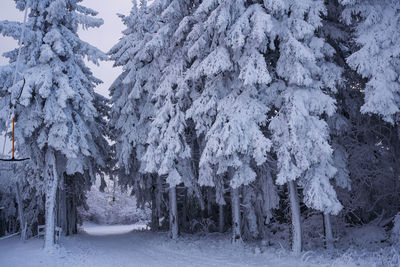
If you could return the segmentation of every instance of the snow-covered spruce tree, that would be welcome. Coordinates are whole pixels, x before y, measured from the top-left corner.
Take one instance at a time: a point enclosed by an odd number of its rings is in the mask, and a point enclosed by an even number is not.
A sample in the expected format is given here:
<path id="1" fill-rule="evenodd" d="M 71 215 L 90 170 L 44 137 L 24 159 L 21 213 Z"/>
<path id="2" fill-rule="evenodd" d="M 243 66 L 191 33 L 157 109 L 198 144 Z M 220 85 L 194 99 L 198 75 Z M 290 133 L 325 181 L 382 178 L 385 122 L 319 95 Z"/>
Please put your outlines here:
<path id="1" fill-rule="evenodd" d="M 365 1 L 353 0 L 340 0 L 339 2 L 345 7 L 341 17 L 353 30 L 353 40 L 355 44 L 350 50 L 351 54 L 347 58 L 347 64 L 364 79 L 359 78 L 356 84 L 352 84 L 352 89 L 363 93 L 364 101 L 361 106 L 360 112 L 369 116 L 353 116 L 353 133 L 348 137 L 351 137 L 349 162 L 352 180 L 363 185 L 353 189 L 353 195 L 348 199 L 357 198 L 365 201 L 349 201 L 350 206 L 357 209 L 357 217 L 354 221 L 369 222 L 377 216 L 372 213 L 378 212 L 378 218 L 393 217 L 398 207 L 391 209 L 392 203 L 398 203 L 398 179 L 400 170 L 398 162 L 400 151 L 399 124 L 400 90 L 400 51 L 399 47 L 400 35 L 399 27 L 400 9 L 400 2 L 387 0 L 380 1 L 376 0 Z M 376 117 L 380 117 L 384 121 L 379 121 Z"/>
<path id="2" fill-rule="evenodd" d="M 188 88 L 182 76 L 187 64 L 186 59 L 183 54 L 182 40 L 190 25 L 187 21 L 181 21 L 197 6 L 197 1 L 171 0 L 173 1 L 155 1 L 150 7 L 163 11 L 156 17 L 158 28 L 147 43 L 144 50 L 151 59 L 158 61 L 157 70 L 151 69 L 147 70 L 156 74 L 162 69 L 160 83 L 156 85 L 156 91 L 150 96 L 154 104 L 154 117 L 150 118 L 151 122 L 148 134 L 146 151 L 142 158 L 141 170 L 148 173 L 156 173 L 160 176 L 166 177 L 166 182 L 169 186 L 169 208 L 171 237 L 175 239 L 178 235 L 178 220 L 176 186 L 182 182 L 188 186 L 195 186 L 193 173 L 190 162 L 191 153 L 185 137 L 186 123 L 185 116 Z"/>
<path id="3" fill-rule="evenodd" d="M 97 12 L 79 5 L 80 0 L 58 0 L 54 1 L 44 0 L 16 1 L 18 9 L 30 8 L 22 50 L 21 59 L 21 73 L 18 77 L 19 82 L 13 87 L 7 87 L 2 89 L 15 94 L 18 90 L 23 90 L 22 95 L 16 110 L 17 123 L 16 132 L 16 138 L 20 153 L 30 158 L 35 167 L 39 170 L 46 183 L 45 194 L 46 225 L 45 236 L 45 248 L 50 249 L 54 246 L 55 213 L 57 191 L 61 175 L 81 175 L 87 183 L 94 179 L 99 166 L 103 166 L 107 143 L 104 139 L 96 121 L 99 111 L 95 105 L 95 95 L 93 89 L 100 81 L 94 77 L 83 61 L 84 57 L 95 63 L 100 59 L 106 59 L 105 55 L 96 48 L 79 39 L 77 32 L 79 24 L 84 28 L 98 27 L 104 22 L 100 19 L 94 18 Z M 0 32 L 4 35 L 18 39 L 21 33 L 21 23 L 2 21 L 0 25 Z M 16 56 L 16 49 L 5 54 L 9 58 L 11 67 L 15 68 Z M 9 114 L 9 105 L 1 105 L 1 115 Z M 9 101 L 9 97 L 3 97 L 2 101 Z M 10 76 L 0 75 L 10 81 Z M 22 89 L 22 79 L 26 81 Z M 9 81 L 2 83 L 10 85 Z M 8 116 L 1 116 L 3 120 Z"/>
<path id="4" fill-rule="evenodd" d="M 255 1 L 249 5 L 248 1 L 219 1 L 207 0 L 202 3 L 193 15 L 195 22 L 192 30 L 187 38 L 190 46 L 188 53 L 189 58 L 192 63 L 186 78 L 195 89 L 192 93 L 193 104 L 186 114 L 195 122 L 198 136 L 205 139 L 200 160 L 200 174 L 199 181 L 200 185 L 215 186 L 221 183 L 215 179 L 221 179 L 226 172 L 231 190 L 233 243 L 242 241 L 240 197 L 242 189 L 245 195 L 250 197 L 251 188 L 243 188 L 256 180 L 257 174 L 252 165 L 261 165 L 265 163 L 271 143 L 261 130 L 267 124 L 267 114 L 276 94 L 274 90 L 269 90 L 268 84 L 272 81 L 264 54 L 268 49 L 268 43 L 274 41 L 274 34 L 271 30 L 272 25 L 271 18 L 261 4 L 262 1 Z M 250 220 L 250 225 L 257 225 L 253 210 L 249 210 L 245 218 Z M 220 195 L 217 199 L 222 200 L 219 204 L 224 204 L 224 199 Z M 273 188 L 262 193 L 274 192 Z M 244 197 L 249 202 L 250 198 Z"/>
<path id="5" fill-rule="evenodd" d="M 355 73 L 350 70 L 346 63 L 345 59 L 347 54 L 350 41 L 350 30 L 348 26 L 341 21 L 341 14 L 343 7 L 339 4 L 337 0 L 329 0 L 325 2 L 327 11 L 323 16 L 323 25 L 318 32 L 335 50 L 334 56 L 330 59 L 343 69 L 343 77 L 338 81 L 337 90 L 334 96 L 337 103 L 337 108 L 336 113 L 328 118 L 328 123 L 331 134 L 331 145 L 333 149 L 333 164 L 337 171 L 334 177 L 336 189 L 345 194 L 351 189 L 348 165 L 348 153 L 345 146 L 346 142 L 345 137 L 351 130 L 350 122 L 347 116 L 347 107 L 344 98 L 347 94 L 347 90 L 350 88 L 345 80 L 351 80 L 349 73 Z M 334 238 L 330 215 L 329 213 L 323 212 L 323 216 L 325 239 L 325 244 L 326 248 L 333 248 L 334 244 Z M 340 200 L 340 192 L 338 198 Z"/>
<path id="6" fill-rule="evenodd" d="M 110 89 L 112 107 L 110 125 L 112 135 L 111 139 L 115 141 L 114 148 L 117 160 L 117 172 L 121 186 L 132 185 L 138 204 L 142 205 L 149 200 L 149 193 L 152 187 L 156 188 L 156 203 L 152 206 L 153 212 L 157 211 L 157 217 L 159 217 L 161 201 L 160 195 L 163 191 L 160 184 L 160 177 L 155 177 L 153 184 L 151 175 L 140 173 L 141 158 L 145 150 L 150 121 L 153 116 L 154 105 L 151 98 L 159 82 L 161 69 L 158 59 L 153 57 L 146 44 L 152 40 L 153 34 L 158 27 L 154 18 L 161 14 L 161 7 L 157 4 L 147 7 L 147 1 L 143 0 L 138 5 L 137 1 L 133 1 L 133 8 L 128 16 L 119 15 L 127 28 L 123 31 L 124 36 L 109 52 L 111 59 L 115 61 L 115 66 L 123 66 L 123 73 L 115 80 Z"/>
<path id="7" fill-rule="evenodd" d="M 344 207 L 342 215 L 348 224 L 352 225 L 365 224 L 370 222 L 380 216 L 383 223 L 395 215 L 398 210 L 399 194 L 399 189 L 398 179 L 400 171 L 399 162 L 400 140 L 398 137 L 398 127 L 389 123 L 384 121 L 376 115 L 366 114 L 361 113 L 360 108 L 364 104 L 362 88 L 364 87 L 363 79 L 354 72 L 348 79 L 346 89 L 339 89 L 338 100 L 340 100 L 338 113 L 345 115 L 347 119 L 346 124 L 347 129 L 341 132 L 339 136 L 333 136 L 333 147 L 338 140 L 343 147 L 347 155 L 347 166 L 351 183 L 357 185 L 351 188 L 351 193 L 338 191 L 338 196 Z M 335 178 L 339 175 L 342 169 L 335 165 L 338 170 L 338 173 Z M 346 71 L 346 76 L 353 71 Z M 334 158 L 336 158 L 336 149 L 334 153 Z"/>
<path id="8" fill-rule="evenodd" d="M 302 245 L 301 221 L 297 185 L 297 181 L 303 189 L 304 202 L 308 207 L 316 209 L 326 213 L 337 214 L 342 207 L 336 197 L 336 193 L 329 180 L 334 177 L 336 170 L 332 163 L 332 149 L 329 143 L 329 128 L 323 117 L 332 115 L 335 111 L 335 101 L 325 90 L 336 91 L 336 82 L 340 76 L 340 69 L 328 60 L 334 53 L 334 49 L 315 33 L 322 24 L 321 16 L 327 12 L 322 0 L 314 0 L 264 1 L 265 7 L 273 17 L 274 28 L 277 39 L 277 47 L 271 47 L 279 52 L 279 57 L 275 63 L 276 71 L 275 80 L 271 86 L 276 88 L 280 95 L 276 102 L 277 114 L 272 119 L 269 127 L 273 134 L 274 149 L 277 154 L 278 165 L 277 184 L 288 184 L 289 190 L 292 220 L 292 251 L 297 254 L 301 252 Z"/>
<path id="9" fill-rule="evenodd" d="M 396 64 L 397 47 L 394 43 L 399 34 L 397 29 L 399 13 L 395 7 L 399 4 L 395 1 L 342 1 L 330 0 L 328 6 L 328 17 L 324 26 L 324 30 L 329 42 L 333 45 L 340 58 L 337 62 L 345 68 L 344 75 L 345 83 L 339 87 L 339 92 L 336 96 L 337 100 L 338 110 L 331 120 L 330 126 L 332 130 L 335 166 L 339 171 L 335 177 L 337 185 L 347 186 L 344 177 L 349 176 L 352 183 L 358 186 L 351 188 L 351 195 L 346 191 L 338 190 L 339 198 L 344 206 L 343 216 L 347 223 L 354 224 L 367 223 L 376 219 L 383 224 L 396 214 L 397 209 L 392 206 L 398 197 L 397 177 L 400 170 L 398 162 L 399 146 L 398 130 L 396 125 L 388 125 L 396 121 L 396 112 L 391 111 L 392 107 L 398 106 L 398 89 L 391 90 L 399 86 L 398 82 L 391 83 L 393 71 L 399 73 Z M 346 163 L 348 171 L 342 168 Z M 338 132 L 338 128 L 345 128 Z"/>
<path id="10" fill-rule="evenodd" d="M 38 171 L 30 164 L 18 164 L 2 163 L 0 166 L 1 171 L 0 180 L 0 204 L 2 215 L 2 219 L 5 219 L 5 222 L 1 222 L 0 231 L 0 235 L 6 234 L 13 234 L 19 230 L 21 234 L 21 239 L 24 240 L 35 235 L 39 218 L 39 214 L 44 212 L 43 193 L 44 185 L 40 177 L 35 171 Z"/>
<path id="11" fill-rule="evenodd" d="M 349 155 L 346 149 L 346 142 L 345 137 L 350 131 L 350 123 L 347 118 L 343 115 L 345 111 L 342 105 L 340 105 L 336 113 L 328 119 L 328 123 L 331 134 L 331 140 L 333 152 L 332 156 L 333 158 L 332 164 L 337 170 L 337 171 L 333 178 L 337 187 L 344 190 L 340 190 L 348 194 L 351 188 L 351 183 L 349 174 L 348 161 Z M 326 248 L 330 249 L 334 247 L 334 239 L 332 226 L 330 217 L 329 213 L 323 211 L 324 230 L 325 238 L 325 244 Z M 340 201 L 340 194 L 338 194 L 338 198 Z M 338 96 L 342 96 L 342 94 L 337 94 Z"/>
<path id="12" fill-rule="evenodd" d="M 347 62 L 351 68 L 357 71 L 363 78 L 367 79 L 364 91 L 364 104 L 360 109 L 364 113 L 376 114 L 380 116 L 386 121 L 392 123 L 397 121 L 396 116 L 399 112 L 400 108 L 400 50 L 399 46 L 400 40 L 400 2 L 395 0 L 339 0 L 345 7 L 342 16 L 345 22 L 354 27 L 355 31 L 354 41 L 359 48 L 347 58 Z"/>
<path id="13" fill-rule="evenodd" d="M 349 155 L 346 149 L 346 141 L 343 137 L 347 135 L 350 130 L 350 123 L 344 115 L 344 108 L 340 105 L 336 113 L 328 119 L 328 123 L 331 134 L 331 140 L 333 152 L 332 156 L 333 158 L 332 165 L 335 167 L 337 171 L 333 178 L 337 187 L 341 189 L 348 194 L 351 188 L 351 183 L 349 174 L 348 163 L 348 159 Z M 330 217 L 329 213 L 323 211 L 324 230 L 325 238 L 325 244 L 326 248 L 330 249 L 334 247 L 334 239 L 332 226 Z M 338 194 L 338 198 L 340 201 L 340 194 Z M 340 96 L 343 94 L 336 94 Z"/>

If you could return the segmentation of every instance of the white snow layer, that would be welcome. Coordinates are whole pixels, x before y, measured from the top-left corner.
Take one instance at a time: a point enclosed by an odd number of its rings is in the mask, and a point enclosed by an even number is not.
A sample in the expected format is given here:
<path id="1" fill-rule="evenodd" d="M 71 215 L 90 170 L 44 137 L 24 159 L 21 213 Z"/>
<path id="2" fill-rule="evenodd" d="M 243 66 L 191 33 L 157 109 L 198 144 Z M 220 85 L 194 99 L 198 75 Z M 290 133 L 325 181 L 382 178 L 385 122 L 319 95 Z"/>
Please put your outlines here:
<path id="1" fill-rule="evenodd" d="M 166 232 L 158 233 L 144 230 L 145 224 L 103 226 L 91 223 L 85 223 L 80 234 L 70 237 L 62 237 L 60 248 L 51 254 L 47 253 L 42 249 L 43 243 L 42 239 L 33 238 L 25 242 L 20 241 L 18 237 L 14 237 L 0 241 L 0 266 L 4 267 L 65 266 L 94 266 L 98 267 L 109 266 L 203 266 L 272 266 L 276 267 L 309 266 L 391 266 L 389 257 L 393 257 L 394 248 L 388 247 L 376 253 L 352 250 L 343 251 L 337 250 L 317 250 L 305 252 L 299 257 L 292 256 L 286 249 L 274 247 L 268 247 L 266 242 L 235 245 L 230 244 L 230 233 L 224 234 L 217 233 L 213 234 L 185 235 L 176 241 L 171 240 Z"/>

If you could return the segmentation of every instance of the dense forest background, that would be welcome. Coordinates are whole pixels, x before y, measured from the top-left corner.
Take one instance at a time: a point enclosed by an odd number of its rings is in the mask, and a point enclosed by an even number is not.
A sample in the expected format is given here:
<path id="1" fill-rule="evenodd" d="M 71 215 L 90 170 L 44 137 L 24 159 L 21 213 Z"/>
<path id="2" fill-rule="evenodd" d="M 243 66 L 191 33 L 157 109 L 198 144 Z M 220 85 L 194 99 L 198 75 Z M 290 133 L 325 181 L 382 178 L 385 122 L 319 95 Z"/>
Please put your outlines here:
<path id="1" fill-rule="evenodd" d="M 169 230 L 171 238 L 177 239 L 180 233 L 231 231 L 233 243 L 270 238 L 274 235 L 290 239 L 291 249 L 296 253 L 301 253 L 313 229 L 322 229 L 321 245 L 332 249 L 342 229 L 368 224 L 383 228 L 389 235 L 383 242 L 397 245 L 400 232 L 400 182 L 400 134 L 399 130 L 400 84 L 400 1 L 391 0 L 156 0 L 149 4 L 145 0 L 135 1 L 129 15 L 119 15 L 125 25 L 124 36 L 107 54 L 81 40 L 77 33 L 78 26 L 99 28 L 102 23 L 94 10 L 81 6 L 78 0 L 15 0 L 17 9 L 29 10 L 27 23 L 0 21 L 0 33 L 21 40 L 20 46 L 4 54 L 11 63 L 0 68 L 0 130 L 10 136 L 10 115 L 16 116 L 15 136 L 18 156 L 31 159 L 23 163 L 1 163 L 0 184 L 0 236 L 20 231 L 23 239 L 37 235 L 37 225 L 46 224 L 45 248 L 53 248 L 55 226 L 61 227 L 66 235 L 77 233 L 80 216 L 78 210 L 87 208 L 87 194 L 97 177 L 101 182 L 100 191 L 104 190 L 107 181 L 115 181 L 125 191 L 135 196 L 138 207 L 151 208 L 151 231 Z M 110 99 L 93 92 L 101 80 L 93 76 L 84 59 L 95 62 L 111 60 L 124 69 L 110 88 Z"/>

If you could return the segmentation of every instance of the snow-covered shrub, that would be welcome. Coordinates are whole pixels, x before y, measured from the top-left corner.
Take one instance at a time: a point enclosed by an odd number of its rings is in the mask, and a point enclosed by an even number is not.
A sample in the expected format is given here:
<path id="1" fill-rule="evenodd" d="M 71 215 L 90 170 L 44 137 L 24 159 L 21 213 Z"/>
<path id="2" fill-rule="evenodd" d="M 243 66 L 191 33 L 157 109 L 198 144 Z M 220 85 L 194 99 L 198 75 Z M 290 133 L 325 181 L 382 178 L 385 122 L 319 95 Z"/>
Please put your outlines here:
<path id="1" fill-rule="evenodd" d="M 391 243 L 397 246 L 400 246 L 400 213 L 398 213 L 395 217 L 393 221 L 393 225 L 394 223 L 391 233 L 390 241 L 393 242 Z"/>
<path id="2" fill-rule="evenodd" d="M 323 217 L 322 213 L 315 213 L 303 220 L 303 229 L 304 243 L 304 247 L 306 250 L 311 249 L 319 248 L 324 246 L 324 236 L 323 221 Z"/>
<path id="3" fill-rule="evenodd" d="M 193 219 L 190 223 L 190 227 L 192 232 L 199 232 L 208 233 L 212 231 L 215 231 L 216 227 L 216 225 L 214 221 L 212 219 L 208 218 L 203 218 L 203 219 L 196 220 L 198 219 Z"/>
<path id="4" fill-rule="evenodd" d="M 399 254 L 397 250 L 392 247 L 386 247 L 371 252 L 368 248 L 364 249 L 356 249 L 352 248 L 347 250 L 343 253 L 341 253 L 334 258 L 333 262 L 329 262 L 329 266 L 335 267 L 350 266 L 359 266 L 378 267 L 395 266 L 399 266 L 400 260 Z M 322 260 L 320 256 L 320 262 L 325 261 L 326 263 L 326 258 Z"/>
<path id="5" fill-rule="evenodd" d="M 339 236 L 338 242 L 339 246 L 344 248 L 353 246 L 362 248 L 367 247 L 374 248 L 379 248 L 383 242 L 387 241 L 387 234 L 383 228 L 375 225 L 366 225 L 359 227 L 351 227 L 346 229 L 343 236 Z"/>

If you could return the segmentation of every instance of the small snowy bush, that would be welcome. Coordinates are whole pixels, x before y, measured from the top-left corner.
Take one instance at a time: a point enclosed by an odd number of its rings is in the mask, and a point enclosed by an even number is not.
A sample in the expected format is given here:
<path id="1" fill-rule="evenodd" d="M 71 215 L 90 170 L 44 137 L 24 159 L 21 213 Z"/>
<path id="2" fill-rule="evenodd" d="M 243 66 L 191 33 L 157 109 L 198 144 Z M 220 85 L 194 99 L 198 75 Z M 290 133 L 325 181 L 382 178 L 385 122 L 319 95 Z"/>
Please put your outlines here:
<path id="1" fill-rule="evenodd" d="M 209 218 L 203 218 L 205 219 L 196 220 L 198 219 L 193 219 L 191 222 L 191 231 L 193 232 L 197 232 L 199 231 L 203 233 L 208 233 L 212 231 L 215 231 L 216 227 L 216 226 L 213 220 Z"/>
<path id="2" fill-rule="evenodd" d="M 387 234 L 383 228 L 375 225 L 365 225 L 361 227 L 356 227 L 348 228 L 344 236 L 339 239 L 339 247 L 353 246 L 363 248 L 367 247 L 374 248 L 379 248 L 383 242 L 387 240 Z"/>
<path id="3" fill-rule="evenodd" d="M 394 245 L 399 246 L 400 244 L 400 213 L 398 213 L 395 217 L 393 221 L 394 225 L 391 232 L 391 241 Z"/>

